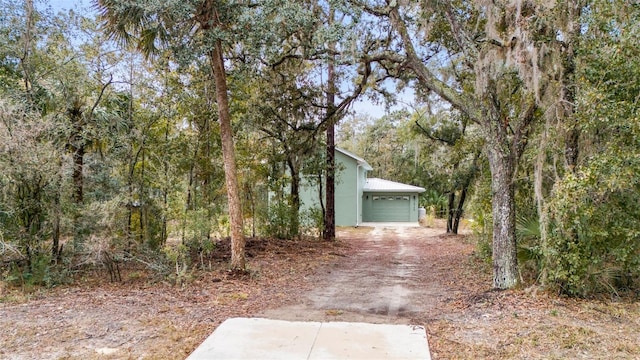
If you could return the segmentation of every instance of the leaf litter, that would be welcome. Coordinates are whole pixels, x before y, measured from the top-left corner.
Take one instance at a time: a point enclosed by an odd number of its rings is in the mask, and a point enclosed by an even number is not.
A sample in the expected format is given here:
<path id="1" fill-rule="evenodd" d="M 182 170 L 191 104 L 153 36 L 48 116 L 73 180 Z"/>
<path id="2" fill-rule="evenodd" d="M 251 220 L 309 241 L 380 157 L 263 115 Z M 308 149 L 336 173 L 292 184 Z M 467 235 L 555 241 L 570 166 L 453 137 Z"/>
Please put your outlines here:
<path id="1" fill-rule="evenodd" d="M 338 229 L 338 241 L 253 239 L 247 242 L 249 271 L 243 274 L 227 272 L 228 240 L 220 242 L 210 256 L 212 271 L 192 271 L 190 278 L 180 285 L 158 280 L 136 268 L 123 268 L 123 282 L 110 284 L 107 274 L 99 273 L 79 279 L 72 285 L 26 293 L 0 286 L 0 359 L 184 359 L 226 318 L 261 316 L 291 320 L 352 321 L 422 325 L 426 328 L 433 359 L 490 359 L 640 358 L 640 304 L 632 299 L 574 299 L 547 292 L 535 286 L 507 291 L 491 291 L 491 268 L 475 255 L 476 248 L 469 234 L 455 236 L 444 234 L 444 230 L 424 227 L 403 229 L 359 227 Z"/>

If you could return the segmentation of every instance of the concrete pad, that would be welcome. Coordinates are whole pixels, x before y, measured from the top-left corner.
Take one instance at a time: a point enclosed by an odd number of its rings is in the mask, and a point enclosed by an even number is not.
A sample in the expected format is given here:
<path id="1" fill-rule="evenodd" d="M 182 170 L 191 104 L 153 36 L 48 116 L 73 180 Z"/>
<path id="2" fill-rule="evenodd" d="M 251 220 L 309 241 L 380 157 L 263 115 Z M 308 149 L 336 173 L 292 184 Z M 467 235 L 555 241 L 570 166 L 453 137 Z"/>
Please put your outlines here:
<path id="1" fill-rule="evenodd" d="M 355 323 L 336 322 L 323 323 L 312 350 L 308 359 L 426 359 L 430 359 L 430 355 L 425 330 L 422 326 Z"/>
<path id="2" fill-rule="evenodd" d="M 425 330 L 422 326 L 334 322 L 323 323 L 315 322 L 295 322 L 257 318 L 231 318 L 222 323 L 186 360 L 221 359 L 390 359 L 431 359 Z"/>
<path id="3" fill-rule="evenodd" d="M 310 350 L 321 327 L 321 322 L 293 322 L 278 320 L 269 320 L 258 318 L 230 318 L 221 324 L 187 359 L 192 360 L 219 359 L 307 359 Z"/>

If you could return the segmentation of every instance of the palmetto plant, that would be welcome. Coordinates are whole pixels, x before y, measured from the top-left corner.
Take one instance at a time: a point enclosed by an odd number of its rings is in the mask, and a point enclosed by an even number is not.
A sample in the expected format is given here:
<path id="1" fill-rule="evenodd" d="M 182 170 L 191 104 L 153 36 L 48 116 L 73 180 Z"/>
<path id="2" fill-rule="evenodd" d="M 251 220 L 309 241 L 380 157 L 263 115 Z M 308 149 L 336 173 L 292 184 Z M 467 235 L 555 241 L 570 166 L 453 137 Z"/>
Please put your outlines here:
<path id="1" fill-rule="evenodd" d="M 437 217 L 445 216 L 447 205 L 447 198 L 445 194 L 441 193 L 436 190 L 430 189 L 421 195 L 422 200 L 421 204 L 424 208 L 429 209 L 433 209 Z"/>
<path id="2" fill-rule="evenodd" d="M 541 239 L 540 225 L 539 218 L 535 216 L 530 217 L 518 216 L 516 220 L 517 254 L 520 267 L 521 275 L 538 277 L 543 261 L 543 256 L 540 243 Z"/>

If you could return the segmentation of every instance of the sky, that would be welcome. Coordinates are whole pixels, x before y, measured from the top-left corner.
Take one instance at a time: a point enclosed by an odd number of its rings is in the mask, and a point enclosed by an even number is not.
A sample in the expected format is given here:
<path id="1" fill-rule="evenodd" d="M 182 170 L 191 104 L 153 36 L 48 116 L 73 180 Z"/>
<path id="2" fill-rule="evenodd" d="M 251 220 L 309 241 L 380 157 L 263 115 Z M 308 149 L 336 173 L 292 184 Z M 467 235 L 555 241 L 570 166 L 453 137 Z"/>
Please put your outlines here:
<path id="1" fill-rule="evenodd" d="M 48 0 L 50 1 L 44 0 L 36 0 L 34 2 L 36 6 L 43 6 L 50 5 L 55 13 L 72 9 L 85 9 L 89 10 L 93 2 L 90 0 Z"/>
<path id="2" fill-rule="evenodd" d="M 93 0 L 37 0 L 34 2 L 38 7 L 50 5 L 54 13 L 61 11 L 66 11 L 72 9 L 84 12 L 88 11 L 92 11 Z M 377 104 L 364 97 L 362 97 L 354 102 L 351 109 L 358 115 L 368 115 L 374 118 L 378 118 L 383 116 L 387 113 L 384 104 Z M 414 97 L 411 90 L 406 90 L 399 94 L 400 103 L 389 110 L 392 111 L 408 107 L 407 105 L 402 103 L 409 103 L 413 101 Z"/>
<path id="3" fill-rule="evenodd" d="M 379 118 L 387 114 L 384 103 L 376 104 L 371 101 L 364 96 L 355 101 L 351 109 L 357 114 L 367 114 L 374 118 Z M 392 106 L 388 111 L 391 112 L 407 108 L 412 111 L 408 104 L 412 103 L 414 99 L 413 91 L 410 89 L 406 89 L 397 94 L 397 105 Z M 389 89 L 393 89 L 393 85 L 389 85 Z"/>

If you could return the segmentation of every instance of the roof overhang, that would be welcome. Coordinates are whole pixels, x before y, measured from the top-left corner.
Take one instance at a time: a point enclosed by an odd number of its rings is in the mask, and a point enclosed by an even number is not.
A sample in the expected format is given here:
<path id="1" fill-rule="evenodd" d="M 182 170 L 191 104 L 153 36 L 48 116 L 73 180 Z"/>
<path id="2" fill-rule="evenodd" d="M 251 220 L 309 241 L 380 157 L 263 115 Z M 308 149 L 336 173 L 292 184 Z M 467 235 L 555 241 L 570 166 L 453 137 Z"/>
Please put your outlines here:
<path id="1" fill-rule="evenodd" d="M 335 150 L 345 155 L 346 156 L 351 158 L 355 160 L 359 166 L 363 167 L 364 169 L 368 171 L 372 171 L 373 169 L 367 162 L 367 161 L 360 157 L 350 152 L 340 148 L 336 147 Z"/>
<path id="2" fill-rule="evenodd" d="M 367 179 L 363 188 L 363 192 L 393 193 L 421 193 L 426 191 L 426 189 L 421 187 L 391 181 L 377 178 L 371 178 Z"/>
<path id="3" fill-rule="evenodd" d="M 364 169 L 368 171 L 372 171 L 374 169 L 365 161 L 357 161 L 358 165 L 362 167 Z"/>

